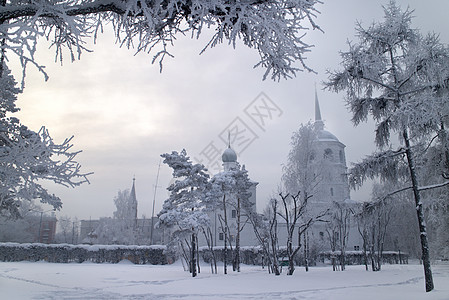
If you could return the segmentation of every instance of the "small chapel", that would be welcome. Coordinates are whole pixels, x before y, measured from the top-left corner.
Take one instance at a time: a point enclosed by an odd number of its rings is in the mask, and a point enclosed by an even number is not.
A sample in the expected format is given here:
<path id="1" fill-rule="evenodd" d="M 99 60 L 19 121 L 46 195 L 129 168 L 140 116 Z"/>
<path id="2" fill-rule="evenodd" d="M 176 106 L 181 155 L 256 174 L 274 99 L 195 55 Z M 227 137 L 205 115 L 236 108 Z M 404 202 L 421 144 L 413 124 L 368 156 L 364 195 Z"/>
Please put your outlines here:
<path id="1" fill-rule="evenodd" d="M 213 236 L 213 244 L 217 246 L 224 246 L 224 235 L 222 231 L 222 224 L 219 217 L 224 215 L 224 211 L 221 209 L 217 209 L 212 212 L 209 215 L 211 222 L 211 228 Z M 235 195 L 231 194 L 226 196 L 230 205 L 227 206 L 226 213 L 228 220 L 228 227 L 229 225 L 231 243 L 234 243 L 237 235 L 237 212 L 235 202 L 237 201 Z M 231 147 L 230 141 L 227 146 L 222 155 L 222 160 L 223 172 L 227 172 L 237 167 L 238 162 L 236 152 Z M 258 245 L 258 242 L 255 236 L 254 231 L 250 223 L 248 221 L 240 232 L 240 246 L 251 246 Z M 248 192 L 252 193 L 249 200 L 252 204 L 252 208 L 257 211 L 256 193 L 258 182 L 251 181 L 251 186 Z M 201 246 L 207 244 L 203 237 L 199 236 L 199 242 Z M 243 164 L 242 169 L 246 168 Z"/>

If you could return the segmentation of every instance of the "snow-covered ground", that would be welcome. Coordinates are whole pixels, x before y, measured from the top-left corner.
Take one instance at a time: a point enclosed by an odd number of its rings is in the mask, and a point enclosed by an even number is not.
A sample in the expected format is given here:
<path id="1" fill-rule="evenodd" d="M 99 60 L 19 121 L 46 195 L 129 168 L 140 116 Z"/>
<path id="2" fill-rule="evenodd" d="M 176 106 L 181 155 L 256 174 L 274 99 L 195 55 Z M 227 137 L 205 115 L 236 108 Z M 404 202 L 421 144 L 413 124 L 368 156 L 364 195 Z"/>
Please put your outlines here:
<path id="1" fill-rule="evenodd" d="M 384 265 L 382 272 L 366 272 L 363 266 L 349 266 L 345 272 L 332 272 L 331 267 L 313 267 L 307 274 L 303 268 L 298 268 L 293 276 L 274 276 L 256 266 L 243 266 L 241 274 L 230 271 L 226 276 L 220 268 L 218 275 L 211 274 L 209 268 L 204 264 L 198 277 L 194 278 L 190 277 L 188 272 L 184 272 L 180 263 L 168 266 L 134 265 L 126 261 L 118 264 L 104 264 L 82 263 L 59 264 L 42 262 L 0 262 L 0 299 L 7 299 L 334 299 L 408 299 L 449 299 L 449 264 L 433 265 L 433 272 L 436 289 L 429 293 L 424 293 L 423 269 L 421 265 Z"/>

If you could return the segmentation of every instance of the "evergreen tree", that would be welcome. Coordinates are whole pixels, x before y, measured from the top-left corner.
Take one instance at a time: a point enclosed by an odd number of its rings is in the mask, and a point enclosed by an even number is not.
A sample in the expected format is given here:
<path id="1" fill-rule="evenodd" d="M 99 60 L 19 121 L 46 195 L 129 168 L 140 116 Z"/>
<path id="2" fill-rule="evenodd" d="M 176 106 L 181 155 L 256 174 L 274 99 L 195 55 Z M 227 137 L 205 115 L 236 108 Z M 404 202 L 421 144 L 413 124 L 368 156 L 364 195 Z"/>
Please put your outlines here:
<path id="1" fill-rule="evenodd" d="M 209 175 L 207 173 L 207 169 L 201 164 L 193 164 L 184 149 L 179 153 L 174 150 L 171 154 L 167 153 L 160 156 L 164 158 L 163 163 L 167 164 L 173 171 L 173 178 L 176 180 L 167 188 L 170 193 L 169 198 L 165 200 L 161 211 L 158 216 L 162 225 L 175 227 L 177 232 L 189 232 L 191 236 L 190 253 L 190 270 L 194 278 L 197 274 L 197 263 L 196 261 L 198 253 L 197 248 L 197 234 L 201 226 L 207 226 L 210 222 L 207 212 L 208 208 L 207 197 Z"/>
<path id="2" fill-rule="evenodd" d="M 426 292 L 434 288 L 430 263 L 429 248 L 421 193 L 426 187 L 421 186 L 416 162 L 423 153 L 419 151 L 419 144 L 425 139 L 431 140 L 431 133 L 436 133 L 441 137 L 442 123 L 445 129 L 448 115 L 447 86 L 449 75 L 449 52 L 446 46 L 441 44 L 436 34 L 423 36 L 415 29 L 411 28 L 412 13 L 408 10 L 402 11 L 393 0 L 384 8 L 385 17 L 383 22 L 374 24 L 365 29 L 359 23 L 356 27 L 359 43 L 349 43 L 349 51 L 341 53 L 343 70 L 332 72 L 327 83 L 328 88 L 337 92 L 346 90 L 346 100 L 352 115 L 352 122 L 356 125 L 372 116 L 376 123 L 375 141 L 379 151 L 369 156 L 354 166 L 351 170 L 350 184 L 354 187 L 362 185 L 365 180 L 379 177 L 385 181 L 397 181 L 403 179 L 410 182 L 417 210 L 425 277 Z M 390 139 L 392 133 L 397 133 L 401 145 L 395 150 L 391 150 Z"/>

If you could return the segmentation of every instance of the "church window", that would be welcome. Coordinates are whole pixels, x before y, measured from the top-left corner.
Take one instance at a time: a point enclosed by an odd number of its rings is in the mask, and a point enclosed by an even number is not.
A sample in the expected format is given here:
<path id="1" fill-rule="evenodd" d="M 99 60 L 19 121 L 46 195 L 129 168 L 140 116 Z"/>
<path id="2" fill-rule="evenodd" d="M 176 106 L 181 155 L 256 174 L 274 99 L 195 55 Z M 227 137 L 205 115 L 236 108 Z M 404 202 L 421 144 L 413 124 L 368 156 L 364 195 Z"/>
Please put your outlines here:
<path id="1" fill-rule="evenodd" d="M 343 163 L 344 163 L 344 155 L 342 150 L 340 150 L 339 153 L 340 162 Z"/>
<path id="2" fill-rule="evenodd" d="M 232 218 L 236 218 L 237 214 L 236 215 L 236 210 L 232 210 L 231 212 L 231 216 Z"/>
<path id="3" fill-rule="evenodd" d="M 331 186 L 330 191 L 331 196 L 334 196 L 334 191 L 332 187 Z"/>
<path id="4" fill-rule="evenodd" d="M 220 241 L 224 240 L 224 236 L 223 232 L 220 232 L 219 235 L 219 239 Z"/>
<path id="5" fill-rule="evenodd" d="M 230 235 L 230 241 L 233 242 L 235 241 L 235 236 L 234 235 Z"/>
<path id="6" fill-rule="evenodd" d="M 328 148 L 324 150 L 324 158 L 327 159 L 331 160 L 333 157 L 333 153 L 331 149 L 329 148 Z"/>

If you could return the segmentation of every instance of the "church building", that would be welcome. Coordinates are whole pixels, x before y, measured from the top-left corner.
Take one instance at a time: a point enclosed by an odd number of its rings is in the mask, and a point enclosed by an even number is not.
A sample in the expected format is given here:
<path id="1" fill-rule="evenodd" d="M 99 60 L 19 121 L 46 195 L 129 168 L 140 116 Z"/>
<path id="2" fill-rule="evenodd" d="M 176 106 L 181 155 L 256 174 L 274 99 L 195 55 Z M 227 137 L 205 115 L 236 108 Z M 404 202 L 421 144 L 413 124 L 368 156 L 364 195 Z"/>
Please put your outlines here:
<path id="1" fill-rule="evenodd" d="M 338 210 L 342 208 L 350 211 L 347 221 L 349 225 L 347 235 L 346 250 L 360 250 L 362 246 L 362 242 L 357 229 L 357 225 L 353 213 L 357 203 L 350 198 L 350 191 L 348 179 L 348 172 L 346 163 L 345 146 L 335 135 L 324 129 L 324 123 L 321 116 L 321 112 L 317 94 L 315 90 L 315 118 L 314 125 L 316 132 L 317 139 L 315 143 L 316 158 L 315 161 L 315 168 L 319 170 L 320 176 L 315 188 L 314 194 L 309 203 L 309 211 L 316 214 L 322 211 L 329 210 L 329 215 L 326 220 L 331 221 L 333 214 L 339 214 Z M 321 250 L 331 250 L 330 235 L 337 241 L 343 239 L 341 229 L 336 230 L 331 228 L 330 223 L 322 223 L 318 222 L 313 225 L 310 231 L 313 240 Z"/>

